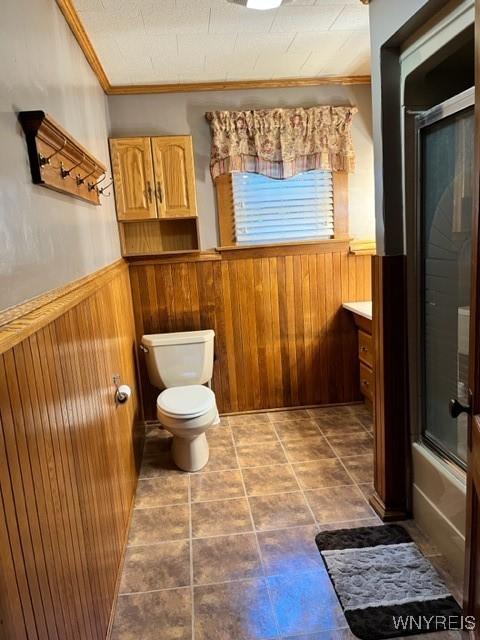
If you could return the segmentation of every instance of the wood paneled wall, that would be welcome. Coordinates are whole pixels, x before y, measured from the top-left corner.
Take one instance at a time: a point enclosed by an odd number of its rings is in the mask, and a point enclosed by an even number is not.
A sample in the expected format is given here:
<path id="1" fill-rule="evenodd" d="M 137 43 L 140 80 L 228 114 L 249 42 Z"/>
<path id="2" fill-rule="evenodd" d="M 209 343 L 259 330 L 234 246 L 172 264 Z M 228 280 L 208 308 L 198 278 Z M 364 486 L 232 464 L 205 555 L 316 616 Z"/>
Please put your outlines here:
<path id="1" fill-rule="evenodd" d="M 282 407 L 347 402 L 360 399 L 356 331 L 350 314 L 342 309 L 342 302 L 371 299 L 371 281 L 370 256 L 356 256 L 348 254 L 348 242 L 329 242 L 313 245 L 230 251 L 191 258 L 167 260 L 163 259 L 131 263 L 130 269 L 136 330 L 138 340 L 143 334 L 212 328 L 216 331 L 214 379 L 213 384 L 220 412 L 233 412 Z M 140 360 L 145 419 L 155 421 L 155 399 L 159 392 L 149 384 L 143 356 Z"/>
<path id="2" fill-rule="evenodd" d="M 30 305 L 33 310 L 0 328 L 0 635 L 3 639 L 104 640 L 107 634 L 137 477 L 134 451 L 137 419 L 134 330 L 128 270 L 125 264 L 119 263 L 58 296 L 46 296 L 47 303 Z M 117 373 L 135 390 L 130 402 L 121 406 L 115 406 L 112 376 Z"/>

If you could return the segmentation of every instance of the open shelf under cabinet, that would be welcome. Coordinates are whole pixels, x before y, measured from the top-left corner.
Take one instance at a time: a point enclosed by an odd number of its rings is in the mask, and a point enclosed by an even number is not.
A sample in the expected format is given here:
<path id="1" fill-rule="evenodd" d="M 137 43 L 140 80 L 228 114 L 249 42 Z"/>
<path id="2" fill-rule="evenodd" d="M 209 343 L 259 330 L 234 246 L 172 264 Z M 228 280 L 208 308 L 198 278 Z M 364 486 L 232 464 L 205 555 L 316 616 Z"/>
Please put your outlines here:
<path id="1" fill-rule="evenodd" d="M 156 255 L 162 253 L 197 251 L 199 248 L 197 222 L 197 218 L 164 219 L 160 218 L 151 220 L 138 222 L 119 222 L 122 253 L 124 257 Z"/>

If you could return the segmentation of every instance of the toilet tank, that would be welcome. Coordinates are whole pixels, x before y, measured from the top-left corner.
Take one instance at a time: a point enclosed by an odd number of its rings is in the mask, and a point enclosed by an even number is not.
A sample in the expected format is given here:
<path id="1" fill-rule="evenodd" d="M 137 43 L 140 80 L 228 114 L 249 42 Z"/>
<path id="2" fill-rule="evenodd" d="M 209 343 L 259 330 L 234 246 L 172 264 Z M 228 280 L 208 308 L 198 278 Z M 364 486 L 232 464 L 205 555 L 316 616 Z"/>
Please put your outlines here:
<path id="1" fill-rule="evenodd" d="M 157 388 L 162 389 L 171 387 L 198 384 L 205 384 L 211 380 L 213 372 L 214 346 L 214 331 L 210 330 L 144 335 L 141 342 L 144 348 L 148 372 L 151 383 Z"/>

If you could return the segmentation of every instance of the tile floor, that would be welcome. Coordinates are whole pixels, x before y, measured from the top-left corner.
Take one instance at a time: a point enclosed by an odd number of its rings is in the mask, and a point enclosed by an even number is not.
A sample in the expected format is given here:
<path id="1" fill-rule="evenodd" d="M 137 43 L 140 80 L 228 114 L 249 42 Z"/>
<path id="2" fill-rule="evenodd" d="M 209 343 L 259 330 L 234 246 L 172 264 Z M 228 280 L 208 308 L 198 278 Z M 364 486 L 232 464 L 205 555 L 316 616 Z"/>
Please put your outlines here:
<path id="1" fill-rule="evenodd" d="M 382 524 L 367 502 L 372 486 L 372 418 L 363 404 L 345 407 L 274 412 L 222 418 L 221 425 L 209 430 L 210 461 L 202 471 L 191 475 L 177 470 L 170 459 L 170 434 L 158 429 L 148 432 L 111 640 L 265 640 L 269 639 L 344 640 L 352 638 L 313 539 L 317 531 L 333 528 Z M 411 522 L 411 533 L 450 581 L 443 560 Z M 457 638 L 454 634 L 441 635 L 446 638 Z"/>

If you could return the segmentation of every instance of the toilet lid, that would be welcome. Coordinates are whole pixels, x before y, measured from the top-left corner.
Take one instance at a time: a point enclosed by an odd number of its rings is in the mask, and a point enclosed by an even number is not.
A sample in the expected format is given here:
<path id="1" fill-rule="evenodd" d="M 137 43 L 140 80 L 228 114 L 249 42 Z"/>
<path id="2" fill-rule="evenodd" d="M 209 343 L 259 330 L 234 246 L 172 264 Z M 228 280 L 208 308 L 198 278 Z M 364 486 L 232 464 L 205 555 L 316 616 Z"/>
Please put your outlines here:
<path id="1" fill-rule="evenodd" d="M 186 386 L 171 387 L 165 390 L 158 396 L 157 403 L 157 408 L 166 415 L 179 418 L 192 418 L 200 416 L 212 409 L 215 405 L 215 395 L 209 388 L 202 385 L 190 385 Z"/>

